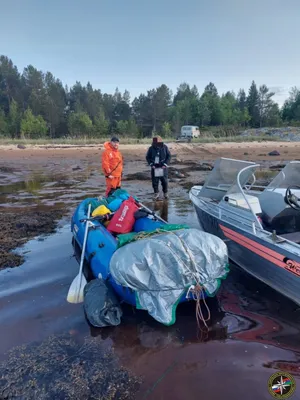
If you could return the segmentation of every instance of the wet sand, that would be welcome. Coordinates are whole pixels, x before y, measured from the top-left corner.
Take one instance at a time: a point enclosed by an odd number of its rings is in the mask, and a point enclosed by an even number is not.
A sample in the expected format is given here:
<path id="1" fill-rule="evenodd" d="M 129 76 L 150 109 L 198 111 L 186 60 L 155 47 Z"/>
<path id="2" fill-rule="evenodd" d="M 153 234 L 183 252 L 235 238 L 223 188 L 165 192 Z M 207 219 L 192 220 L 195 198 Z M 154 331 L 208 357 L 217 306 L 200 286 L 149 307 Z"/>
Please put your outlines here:
<path id="1" fill-rule="evenodd" d="M 84 378 L 83 386 L 91 383 L 88 371 L 92 377 L 97 373 L 91 368 L 78 371 L 78 363 L 88 361 L 78 350 L 93 340 L 101 347 L 96 349 L 94 341 L 89 346 L 94 351 L 99 351 L 99 365 L 103 364 L 104 374 L 98 377 L 97 383 L 102 389 L 104 398 L 119 398 L 120 391 L 131 399 L 196 399 L 200 397 L 212 399 L 226 398 L 237 399 L 270 399 L 266 384 L 272 373 L 282 370 L 292 373 L 297 382 L 297 389 L 292 398 L 300 399 L 300 311 L 292 302 L 233 266 L 217 297 L 207 301 L 212 313 L 208 331 L 205 335 L 197 330 L 194 305 L 190 304 L 179 305 L 176 324 L 170 327 L 160 325 L 145 313 L 125 306 L 122 325 L 114 328 L 96 329 L 89 327 L 83 313 L 82 305 L 73 305 L 66 302 L 67 289 L 79 269 L 71 245 L 70 217 L 77 204 L 85 197 L 102 195 L 104 187 L 104 178 L 100 170 L 100 146 L 95 148 L 38 148 L 20 149 L 0 148 L 0 205 L 1 225 L 15 219 L 6 235 L 0 236 L 1 251 L 4 239 L 12 235 L 12 246 L 23 244 L 16 252 L 25 261 L 21 266 L 0 270 L 0 359 L 3 363 L 0 372 L 7 366 L 19 368 L 18 360 L 6 352 L 18 345 L 27 345 L 22 351 L 29 359 L 41 364 L 46 360 L 53 365 L 53 379 L 58 358 L 67 353 L 76 360 L 62 368 L 61 373 L 72 387 L 76 379 L 72 372 L 79 371 Z M 149 180 L 126 180 L 130 174 L 143 173 L 146 179 L 149 172 L 144 160 L 144 154 L 148 146 L 140 145 L 120 148 L 125 156 L 124 188 L 133 192 L 172 223 L 186 223 L 198 228 L 194 212 L 188 199 L 187 184 L 203 182 L 208 171 L 197 171 L 189 161 L 212 164 L 217 157 L 224 156 L 262 162 L 263 170 L 271 165 L 299 157 L 299 144 L 268 143 L 199 145 L 195 146 L 169 144 L 174 157 L 172 167 L 178 171 L 188 171 L 183 178 L 173 176 L 170 186 L 170 202 L 151 203 L 152 188 Z M 30 368 L 21 375 L 24 382 L 35 373 L 36 389 L 26 389 L 26 383 L 20 390 L 30 398 L 42 399 L 40 375 Z M 44 352 L 49 343 L 49 335 L 54 335 L 56 345 L 45 358 Z M 38 217 L 43 213 L 45 222 L 37 227 L 33 222 Z M 57 386 L 62 398 L 68 398 L 68 389 Z M 282 154 L 276 157 L 261 155 L 276 149 Z M 1 392 L 8 383 L 0 379 L 0 399 L 5 398 Z M 13 379 L 16 373 L 9 370 L 7 379 Z M 55 233 L 51 233 L 56 225 L 55 217 L 60 218 Z M 46 374 L 51 378 L 51 368 Z M 110 389 L 103 383 L 109 381 Z M 34 342 L 39 344 L 32 348 Z"/>

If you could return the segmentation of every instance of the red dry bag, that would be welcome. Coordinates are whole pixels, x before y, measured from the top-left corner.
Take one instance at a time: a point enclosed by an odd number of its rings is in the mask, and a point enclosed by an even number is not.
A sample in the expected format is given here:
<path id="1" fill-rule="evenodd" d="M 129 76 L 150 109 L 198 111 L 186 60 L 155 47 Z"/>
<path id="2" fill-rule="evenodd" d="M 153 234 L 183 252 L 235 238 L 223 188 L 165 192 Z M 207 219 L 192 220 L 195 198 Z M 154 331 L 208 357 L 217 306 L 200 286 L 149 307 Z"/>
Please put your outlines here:
<path id="1" fill-rule="evenodd" d="M 118 234 L 122 234 L 131 232 L 134 224 L 135 223 L 135 219 L 134 215 L 136 211 L 140 208 L 137 206 L 133 197 L 129 197 L 128 199 L 123 202 L 121 206 L 114 215 L 111 220 L 107 228 L 108 231 Z"/>

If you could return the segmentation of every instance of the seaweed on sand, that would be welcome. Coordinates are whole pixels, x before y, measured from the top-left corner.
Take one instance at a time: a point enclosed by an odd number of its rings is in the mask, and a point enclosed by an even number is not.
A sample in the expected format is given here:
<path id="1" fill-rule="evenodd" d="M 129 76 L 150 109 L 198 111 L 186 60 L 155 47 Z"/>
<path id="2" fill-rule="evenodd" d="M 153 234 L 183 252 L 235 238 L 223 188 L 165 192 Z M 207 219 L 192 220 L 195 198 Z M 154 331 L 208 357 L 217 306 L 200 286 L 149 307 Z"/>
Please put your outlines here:
<path id="1" fill-rule="evenodd" d="M 0 363 L 0 399 L 39 400 L 64 400 L 101 399 L 105 400 L 116 399 L 133 399 L 141 381 L 124 368 L 118 365 L 118 360 L 111 349 L 105 349 L 101 340 L 89 337 L 85 338 L 84 343 L 79 344 L 70 335 L 61 335 L 59 336 L 51 336 L 41 343 L 21 346 L 13 349 L 9 352 L 7 360 Z"/>

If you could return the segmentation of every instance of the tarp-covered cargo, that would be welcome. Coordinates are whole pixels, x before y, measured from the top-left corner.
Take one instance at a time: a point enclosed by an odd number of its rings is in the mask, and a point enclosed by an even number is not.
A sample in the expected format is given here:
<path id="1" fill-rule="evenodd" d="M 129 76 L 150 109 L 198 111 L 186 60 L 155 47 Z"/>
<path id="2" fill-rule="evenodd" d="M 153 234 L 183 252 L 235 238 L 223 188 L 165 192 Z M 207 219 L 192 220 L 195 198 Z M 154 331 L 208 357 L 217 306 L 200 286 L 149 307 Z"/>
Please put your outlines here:
<path id="1" fill-rule="evenodd" d="M 213 296 L 220 286 L 220 280 L 226 278 L 228 271 L 228 257 L 226 245 L 220 238 L 197 229 L 184 229 L 176 231 L 165 232 L 130 243 L 118 249 L 113 255 L 110 262 L 110 272 L 115 281 L 121 285 L 133 289 L 136 294 L 137 308 L 147 310 L 150 315 L 158 321 L 169 326 L 175 322 L 176 308 L 182 295 L 193 284 L 200 283 L 208 295 Z"/>

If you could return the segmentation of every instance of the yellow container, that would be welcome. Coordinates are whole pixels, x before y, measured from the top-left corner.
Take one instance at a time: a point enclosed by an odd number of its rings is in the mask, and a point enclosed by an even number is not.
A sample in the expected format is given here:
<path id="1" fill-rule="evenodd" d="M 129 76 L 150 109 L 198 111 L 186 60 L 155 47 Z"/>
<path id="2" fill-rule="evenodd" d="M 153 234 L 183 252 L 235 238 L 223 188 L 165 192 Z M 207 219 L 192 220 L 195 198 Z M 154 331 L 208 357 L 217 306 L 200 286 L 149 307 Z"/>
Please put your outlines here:
<path id="1" fill-rule="evenodd" d="M 106 215 L 106 214 L 110 214 L 111 212 L 105 205 L 101 205 L 99 206 L 93 211 L 92 216 L 92 217 Z"/>

